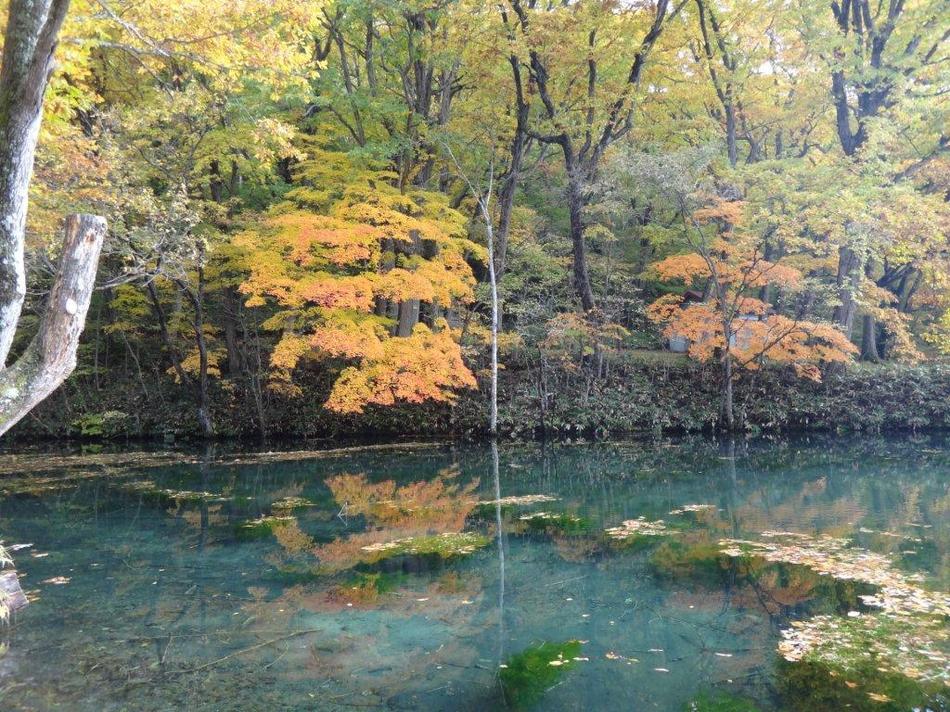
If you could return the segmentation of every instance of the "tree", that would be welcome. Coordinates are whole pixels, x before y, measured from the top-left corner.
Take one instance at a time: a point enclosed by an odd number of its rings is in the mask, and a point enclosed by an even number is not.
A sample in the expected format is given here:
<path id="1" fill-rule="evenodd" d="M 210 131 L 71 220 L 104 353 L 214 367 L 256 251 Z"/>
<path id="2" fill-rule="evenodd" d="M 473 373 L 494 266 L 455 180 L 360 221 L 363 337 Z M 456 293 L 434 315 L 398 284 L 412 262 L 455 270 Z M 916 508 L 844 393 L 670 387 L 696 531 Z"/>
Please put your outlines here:
<path id="1" fill-rule="evenodd" d="M 744 204 L 729 185 L 718 185 L 708 176 L 707 156 L 701 149 L 654 157 L 633 155 L 628 162 L 632 171 L 651 182 L 673 199 L 682 222 L 683 238 L 691 251 L 661 260 L 651 267 L 662 282 L 679 281 L 702 292 L 699 300 L 687 304 L 684 295 L 671 294 L 658 298 L 648 310 L 652 321 L 665 325 L 664 336 L 687 340 L 691 357 L 703 361 L 717 359 L 722 367 L 722 411 L 726 429 L 733 431 L 737 425 L 734 409 L 733 384 L 739 369 L 754 369 L 766 361 L 791 364 L 800 376 L 819 381 L 822 376 L 817 365 L 846 362 L 857 349 L 832 325 L 805 320 L 803 305 L 790 298 L 791 314 L 776 313 L 773 305 L 751 295 L 768 285 L 781 286 L 787 293 L 797 290 L 803 278 L 797 269 L 762 258 L 761 233 L 743 230 Z"/>
<path id="2" fill-rule="evenodd" d="M 559 146 L 562 152 L 567 184 L 567 199 L 570 217 L 574 285 L 583 310 L 590 312 L 596 305 L 589 275 L 584 211 L 589 199 L 589 190 L 608 147 L 631 131 L 636 108 L 634 94 L 638 89 L 649 57 L 657 41 L 683 4 L 671 6 L 670 0 L 659 0 L 652 9 L 652 17 L 640 8 L 615 14 L 611 8 L 586 4 L 553 6 L 547 11 L 512 0 L 511 7 L 517 18 L 525 56 L 520 61 L 526 65 L 541 105 L 538 110 L 540 121 L 526 133 L 541 143 Z M 617 44 L 636 33 L 644 15 L 649 21 L 639 43 L 618 53 Z M 525 95 L 519 73 L 514 73 L 518 94 Z M 578 122 L 574 107 L 579 101 L 585 107 Z M 621 62 L 626 62 L 626 72 L 616 65 L 618 54 Z M 572 51 L 587 57 L 582 61 L 571 55 Z M 552 31 L 558 32 L 559 41 L 551 40 Z M 583 87 L 584 95 L 578 96 L 575 87 Z"/>
<path id="3" fill-rule="evenodd" d="M 475 280 L 466 258 L 481 259 L 485 251 L 465 237 L 465 220 L 441 194 L 416 189 L 403 193 L 389 183 L 399 181 L 392 173 L 355 162 L 345 154 L 331 152 L 311 143 L 307 160 L 298 165 L 299 185 L 287 194 L 288 200 L 236 239 L 245 252 L 249 276 L 241 289 L 249 297 L 248 306 L 276 305 L 279 309 L 265 325 L 283 333 L 271 357 L 273 385 L 287 393 L 299 392 L 293 382 L 294 371 L 304 359 L 342 364 L 326 404 L 332 410 L 345 413 L 361 412 L 367 404 L 391 405 L 397 402 L 452 401 L 456 389 L 476 386 L 474 378 L 464 363 L 451 324 L 456 306 L 471 300 Z"/>
<path id="4" fill-rule="evenodd" d="M 9 429 L 57 387 L 75 368 L 76 350 L 91 297 L 105 226 L 104 219 L 86 215 L 72 216 L 66 220 L 66 234 L 59 267 L 38 332 L 22 355 L 11 365 L 6 364 L 17 328 L 26 291 L 24 252 L 28 194 L 47 86 L 52 73 L 58 36 L 69 6 L 68 0 L 10 0 L 0 73 L 0 367 L 0 435 Z"/>

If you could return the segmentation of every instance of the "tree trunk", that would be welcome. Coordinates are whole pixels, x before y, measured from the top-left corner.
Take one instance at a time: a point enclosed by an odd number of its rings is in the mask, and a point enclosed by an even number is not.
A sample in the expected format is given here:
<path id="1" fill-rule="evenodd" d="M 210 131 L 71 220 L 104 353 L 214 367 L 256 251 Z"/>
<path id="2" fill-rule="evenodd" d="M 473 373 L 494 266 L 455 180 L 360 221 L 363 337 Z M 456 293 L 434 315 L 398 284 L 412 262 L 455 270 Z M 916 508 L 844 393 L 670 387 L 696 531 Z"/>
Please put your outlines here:
<path id="1" fill-rule="evenodd" d="M 856 308 L 856 296 L 862 272 L 859 258 L 855 251 L 848 247 L 840 247 L 839 252 L 839 262 L 836 282 L 838 289 L 839 304 L 836 308 L 834 318 L 836 322 L 842 329 L 849 339 L 853 332 L 853 324 Z"/>
<path id="2" fill-rule="evenodd" d="M 40 128 L 45 91 L 54 65 L 53 56 L 59 31 L 69 5 L 69 0 L 10 0 L 0 71 L 0 368 L 5 364 L 15 335 L 26 290 L 24 255 L 25 227 L 28 202 L 28 191 L 33 169 L 35 150 Z"/>
<path id="3" fill-rule="evenodd" d="M 103 218 L 89 215 L 72 215 L 67 218 L 62 256 L 38 332 L 24 353 L 10 366 L 0 371 L 0 436 L 8 430 L 54 390 L 72 373 L 76 364 L 76 352 L 93 290 L 98 261 L 107 224 Z"/>
<path id="4" fill-rule="evenodd" d="M 407 337 L 411 335 L 414 328 L 419 321 L 421 302 L 417 299 L 409 299 L 399 303 L 398 314 L 398 321 L 396 329 L 396 335 L 400 337 Z M 412 243 L 405 253 L 409 255 L 420 254 L 422 249 L 422 242 L 421 237 L 417 231 L 411 231 L 410 236 Z"/>
<path id="5" fill-rule="evenodd" d="M 731 334 L 727 334 L 727 348 L 723 360 L 722 410 L 726 423 L 727 430 L 731 433 L 735 431 L 734 403 L 733 386 L 733 365 L 731 353 L 728 347 L 728 341 Z"/>
<path id="6" fill-rule="evenodd" d="M 199 266 L 197 290 L 193 295 L 194 318 L 193 326 L 199 357 L 198 398 L 198 406 L 197 417 L 202 434 L 206 437 L 213 437 L 214 429 L 210 413 L 209 404 L 208 349 L 203 329 L 204 313 L 204 269 Z"/>
<path id="7" fill-rule="evenodd" d="M 6 616 L 28 606 L 29 602 L 20 585 L 16 571 L 11 570 L 0 572 L 0 614 L 6 608 Z"/>
<path id="8" fill-rule="evenodd" d="M 727 147 L 729 163 L 732 168 L 736 168 L 738 159 L 737 144 L 736 110 L 731 96 L 724 107 L 726 118 Z M 728 96 L 731 95 L 731 87 L 727 91 Z"/>
<path id="9" fill-rule="evenodd" d="M 569 170 L 569 178 L 568 195 L 570 218 L 570 228 L 572 243 L 573 271 L 573 278 L 575 289 L 585 312 L 593 310 L 596 305 L 588 273 L 586 243 L 585 239 L 583 217 L 584 199 L 580 183 L 580 178 L 576 174 L 576 170 Z"/>
<path id="10" fill-rule="evenodd" d="M 881 361 L 881 357 L 877 344 L 877 328 L 875 318 L 871 315 L 863 315 L 863 330 L 861 352 L 861 360 L 877 363 Z"/>

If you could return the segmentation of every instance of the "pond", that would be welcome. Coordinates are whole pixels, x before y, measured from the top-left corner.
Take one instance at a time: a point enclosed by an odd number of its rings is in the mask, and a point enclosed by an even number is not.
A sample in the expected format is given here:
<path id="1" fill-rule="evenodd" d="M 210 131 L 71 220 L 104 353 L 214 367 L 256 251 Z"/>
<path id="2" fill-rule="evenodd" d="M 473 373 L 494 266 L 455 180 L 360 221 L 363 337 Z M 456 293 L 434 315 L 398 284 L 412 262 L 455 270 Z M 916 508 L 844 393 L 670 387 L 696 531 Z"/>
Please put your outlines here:
<path id="1" fill-rule="evenodd" d="M 948 630 L 950 567 L 950 447 L 944 435 L 897 439 L 822 438 L 725 442 L 691 438 L 625 444 L 477 445 L 410 444 L 329 452 L 69 455 L 0 455 L 0 532 L 32 601 L 0 634 L 0 707 L 5 710 L 310 710 L 838 710 L 948 710 Z"/>

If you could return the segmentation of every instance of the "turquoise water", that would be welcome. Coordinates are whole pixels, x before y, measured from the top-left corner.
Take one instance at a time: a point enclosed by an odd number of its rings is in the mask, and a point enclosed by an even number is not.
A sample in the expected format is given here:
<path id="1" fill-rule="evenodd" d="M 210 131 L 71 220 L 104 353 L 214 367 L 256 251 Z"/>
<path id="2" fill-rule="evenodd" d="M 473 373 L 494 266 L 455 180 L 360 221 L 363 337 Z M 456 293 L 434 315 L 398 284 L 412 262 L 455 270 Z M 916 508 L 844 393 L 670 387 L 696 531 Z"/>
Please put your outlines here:
<path id="1" fill-rule="evenodd" d="M 694 438 L 651 443 L 509 446 L 424 444 L 300 456 L 211 451 L 179 464 L 156 454 L 56 457 L 39 454 L 0 456 L 0 532 L 32 601 L 0 635 L 0 707 L 4 710 L 308 710 L 486 710 L 511 708 L 557 710 L 947 709 L 946 616 L 938 607 L 909 637 L 911 649 L 855 663 L 831 641 L 816 643 L 807 659 L 788 663 L 777 650 L 784 629 L 826 615 L 834 626 L 877 620 L 880 610 L 859 597 L 881 592 L 880 570 L 917 598 L 941 602 L 950 582 L 950 448 L 944 436 L 910 439 L 810 439 L 727 443 Z M 848 541 L 828 554 L 829 538 Z M 907 662 L 922 647 L 926 659 Z"/>

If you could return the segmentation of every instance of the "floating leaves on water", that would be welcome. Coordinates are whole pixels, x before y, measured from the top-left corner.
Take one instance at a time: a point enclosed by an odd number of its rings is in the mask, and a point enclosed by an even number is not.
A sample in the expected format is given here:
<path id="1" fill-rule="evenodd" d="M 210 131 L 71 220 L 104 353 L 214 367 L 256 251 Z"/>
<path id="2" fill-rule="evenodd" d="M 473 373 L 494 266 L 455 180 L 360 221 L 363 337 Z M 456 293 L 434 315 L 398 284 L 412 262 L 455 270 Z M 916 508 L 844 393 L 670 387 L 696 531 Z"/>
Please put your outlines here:
<path id="1" fill-rule="evenodd" d="M 709 504 L 687 504 L 670 511 L 670 515 L 678 515 L 686 513 L 695 513 L 709 511 L 714 511 L 718 510 L 717 505 Z"/>
<path id="2" fill-rule="evenodd" d="M 237 536 L 242 539 L 253 539 L 266 537 L 270 535 L 280 528 L 290 525 L 296 521 L 295 517 L 287 515 L 266 515 L 244 522 L 237 527 Z"/>
<path id="3" fill-rule="evenodd" d="M 836 579 L 860 581 L 878 587 L 878 592 L 858 596 L 864 604 L 881 611 L 866 615 L 850 610 L 846 616 L 817 616 L 806 621 L 798 621 L 783 632 L 778 652 L 789 662 L 809 661 L 847 672 L 863 671 L 870 668 L 880 673 L 901 675 L 916 680 L 950 682 L 950 660 L 946 652 L 950 637 L 945 618 L 950 615 L 950 596 L 919 587 L 920 574 L 908 575 L 896 569 L 889 557 L 858 547 L 852 547 L 847 539 L 810 536 L 796 532 L 762 532 L 769 541 L 764 542 L 730 539 L 721 541 L 722 552 L 729 556 L 759 556 L 769 561 L 800 565 Z"/>
<path id="4" fill-rule="evenodd" d="M 55 585 L 63 585 L 67 584 L 71 581 L 71 577 L 60 576 L 56 576 L 42 581 L 42 583 L 50 584 Z"/>
<path id="5" fill-rule="evenodd" d="M 735 539 L 720 540 L 721 553 L 731 557 L 758 556 L 768 561 L 805 566 L 822 575 L 828 575 L 840 580 L 854 580 L 880 587 L 878 594 L 861 596 L 863 603 L 894 613 L 916 613 L 950 615 L 950 595 L 923 589 L 917 584 L 923 577 L 918 574 L 907 574 L 896 569 L 888 556 L 850 545 L 850 540 L 840 538 L 818 537 L 788 532 L 763 532 L 761 536 L 782 541 L 759 542 Z"/>
<path id="6" fill-rule="evenodd" d="M 532 495 L 526 495 L 510 496 L 492 500 L 480 501 L 476 504 L 483 505 L 520 506 L 525 506 L 542 503 L 557 501 L 558 497 L 542 494 L 534 494 Z"/>
<path id="7" fill-rule="evenodd" d="M 813 537 L 799 533 L 766 531 L 761 533 L 764 538 L 781 540 L 763 542 L 738 539 L 724 539 L 719 542 L 723 554 L 733 557 L 758 556 L 768 561 L 806 566 L 820 574 L 829 575 L 842 580 L 855 580 L 877 585 L 884 585 L 897 574 L 892 568 L 892 562 L 887 556 L 851 546 L 849 539 L 824 537 Z"/>
<path id="8" fill-rule="evenodd" d="M 386 542 L 376 543 L 361 547 L 362 551 L 372 555 L 369 559 L 375 561 L 405 555 L 421 556 L 434 555 L 446 559 L 470 554 L 490 543 L 489 537 L 476 533 L 465 532 L 459 533 L 447 532 L 435 535 L 412 537 Z"/>
<path id="9" fill-rule="evenodd" d="M 882 673 L 894 673 L 916 680 L 950 682 L 950 660 L 947 653 L 947 645 L 950 641 L 950 631 L 943 620 L 921 616 L 882 613 L 855 617 L 817 616 L 806 621 L 797 621 L 783 631 L 778 651 L 789 662 L 807 661 L 822 664 L 839 671 L 850 673 L 872 670 Z"/>
<path id="10" fill-rule="evenodd" d="M 272 503 L 271 508 L 276 511 L 284 511 L 310 507 L 316 506 L 315 503 L 305 498 L 297 496 L 289 496 L 278 500 Z"/>
<path id="11" fill-rule="evenodd" d="M 629 665 L 631 665 L 640 662 L 637 658 L 630 657 L 619 654 L 613 651 L 609 651 L 605 654 L 605 658 L 609 660 L 613 660 L 622 661 Z"/>
<path id="12" fill-rule="evenodd" d="M 122 489 L 148 497 L 152 497 L 161 500 L 168 500 L 176 502 L 201 502 L 210 503 L 231 501 L 231 497 L 204 491 L 179 490 L 168 488 L 161 488 L 153 482 L 148 480 L 128 482 L 120 486 Z"/>
<path id="13" fill-rule="evenodd" d="M 616 527 L 606 528 L 605 533 L 612 539 L 623 541 L 639 536 L 664 536 L 674 533 L 667 529 L 664 520 L 659 520 L 651 521 L 642 516 L 636 519 L 626 520 Z"/>

